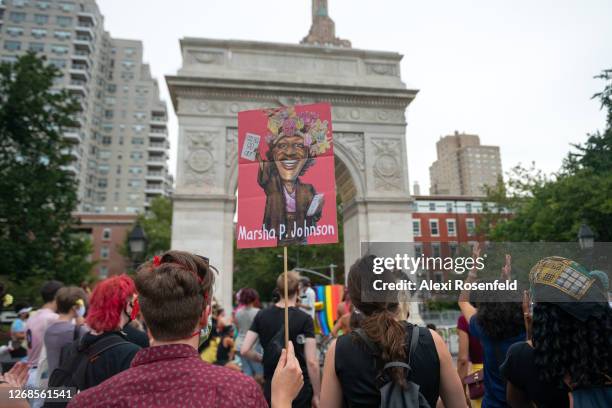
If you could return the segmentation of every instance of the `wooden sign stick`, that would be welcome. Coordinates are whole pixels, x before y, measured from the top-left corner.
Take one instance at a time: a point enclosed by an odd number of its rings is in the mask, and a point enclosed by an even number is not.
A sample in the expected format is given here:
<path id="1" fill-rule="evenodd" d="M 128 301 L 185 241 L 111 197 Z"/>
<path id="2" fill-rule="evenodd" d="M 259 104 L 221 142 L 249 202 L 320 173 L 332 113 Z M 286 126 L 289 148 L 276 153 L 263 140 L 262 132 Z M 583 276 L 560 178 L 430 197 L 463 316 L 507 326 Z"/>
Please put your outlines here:
<path id="1" fill-rule="evenodd" d="M 284 307 L 284 330 L 285 344 L 285 348 L 288 349 L 289 337 L 289 319 L 288 310 L 289 312 L 288 305 L 288 261 L 287 246 L 283 246 L 284 254 L 284 300 L 285 298 Z"/>

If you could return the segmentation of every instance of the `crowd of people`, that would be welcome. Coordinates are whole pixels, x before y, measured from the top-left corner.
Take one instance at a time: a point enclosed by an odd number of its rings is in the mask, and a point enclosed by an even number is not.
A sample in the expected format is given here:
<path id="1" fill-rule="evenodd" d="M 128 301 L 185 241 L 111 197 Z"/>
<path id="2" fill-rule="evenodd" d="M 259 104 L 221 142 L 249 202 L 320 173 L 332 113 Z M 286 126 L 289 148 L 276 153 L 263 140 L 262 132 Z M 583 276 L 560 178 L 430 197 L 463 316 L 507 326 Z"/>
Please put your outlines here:
<path id="1" fill-rule="evenodd" d="M 239 289 L 232 313 L 225 309 L 213 298 L 213 286 L 218 273 L 205 257 L 178 251 L 169 251 L 142 265 L 133 278 L 123 274 L 100 281 L 91 292 L 52 280 L 41 287 L 43 306 L 36 311 L 20 305 L 17 318 L 11 327 L 11 344 L 0 353 L 20 351 L 12 357 L 17 363 L 0 379 L 0 394 L 11 389 L 35 390 L 65 386 L 79 392 L 62 401 L 31 395 L 26 404 L 24 399 L 1 400 L 10 406 L 51 407 L 321 407 L 325 408 L 360 407 L 578 407 L 612 406 L 612 310 L 608 302 L 607 275 L 590 271 L 573 261 L 557 257 L 543 259 L 530 270 L 530 288 L 490 293 L 462 291 L 458 303 L 461 313 L 458 323 L 459 354 L 455 363 L 445 342 L 435 329 L 409 324 L 407 310 L 398 298 L 373 299 L 367 295 L 374 279 L 394 279 L 395 270 L 373 275 L 374 256 L 365 256 L 351 266 L 346 289 L 325 351 L 315 329 L 315 295 L 309 281 L 293 271 L 277 278 L 274 302 L 264 308 L 254 288 Z M 500 279 L 512 280 L 511 259 L 508 255 Z M 285 345 L 285 306 L 289 314 L 289 343 Z M 475 269 L 466 276 L 469 283 L 480 280 Z M 473 256 L 481 255 L 476 244 Z"/>

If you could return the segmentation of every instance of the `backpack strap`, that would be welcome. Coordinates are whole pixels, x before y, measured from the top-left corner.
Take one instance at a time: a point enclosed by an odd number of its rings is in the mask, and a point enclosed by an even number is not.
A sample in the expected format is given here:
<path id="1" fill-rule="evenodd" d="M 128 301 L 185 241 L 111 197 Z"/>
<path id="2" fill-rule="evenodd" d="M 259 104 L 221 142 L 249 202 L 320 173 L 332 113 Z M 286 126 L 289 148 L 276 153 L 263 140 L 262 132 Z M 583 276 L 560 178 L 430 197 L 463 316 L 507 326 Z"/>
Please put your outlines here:
<path id="1" fill-rule="evenodd" d="M 79 390 L 82 391 L 90 386 L 87 382 L 87 370 L 90 364 L 94 362 L 102 353 L 117 346 L 131 343 L 127 341 L 119 333 L 114 333 L 97 340 L 88 346 L 83 346 L 83 339 L 82 337 L 77 349 L 80 353 L 84 353 L 87 358 L 80 358 L 72 375 L 73 380 Z"/>
<path id="2" fill-rule="evenodd" d="M 117 333 L 113 333 L 112 335 L 109 335 L 96 341 L 92 344 L 86 348 L 84 350 L 87 355 L 90 362 L 93 362 L 101 354 L 108 350 L 123 344 L 132 344 L 125 340 L 121 335 Z"/>
<path id="3" fill-rule="evenodd" d="M 80 332 L 82 325 L 80 324 L 76 324 L 73 333 L 73 341 L 76 341 L 80 336 Z"/>
<path id="4" fill-rule="evenodd" d="M 410 346 L 408 358 L 408 365 L 410 365 L 411 359 L 412 356 L 417 348 L 418 344 L 419 332 L 419 328 L 417 325 L 413 325 L 412 329 Z"/>
<path id="5" fill-rule="evenodd" d="M 393 361 L 386 364 L 385 364 L 383 369 L 386 370 L 392 368 L 404 368 L 410 371 L 412 369 L 411 368 L 409 364 L 398 361 Z"/>
<path id="6" fill-rule="evenodd" d="M 367 347 L 372 353 L 374 356 L 379 357 L 381 353 L 380 354 L 380 350 L 377 345 L 375 345 L 361 328 L 358 328 L 351 331 L 354 333 L 364 342 Z"/>

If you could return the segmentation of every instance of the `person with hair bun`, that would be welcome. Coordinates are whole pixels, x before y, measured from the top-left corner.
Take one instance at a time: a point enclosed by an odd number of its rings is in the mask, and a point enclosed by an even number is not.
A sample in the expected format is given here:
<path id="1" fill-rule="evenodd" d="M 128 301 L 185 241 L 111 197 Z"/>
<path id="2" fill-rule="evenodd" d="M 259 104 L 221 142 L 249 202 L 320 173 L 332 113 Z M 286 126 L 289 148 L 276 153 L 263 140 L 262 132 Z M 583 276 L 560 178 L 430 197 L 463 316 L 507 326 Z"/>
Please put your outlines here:
<path id="1" fill-rule="evenodd" d="M 267 404 L 259 387 L 254 380 L 241 373 L 222 366 L 208 364 L 200 359 L 198 348 L 201 338 L 207 336 L 211 329 L 211 302 L 216 269 L 210 265 L 207 258 L 180 251 L 169 251 L 142 266 L 137 271 L 135 282 L 137 293 L 132 314 L 140 308 L 150 340 L 150 347 L 139 350 L 131 364 L 130 368 L 110 378 L 98 386 L 77 394 L 69 403 L 69 407 L 105 408 L 124 407 L 209 407 L 227 408 L 239 406 L 245 408 L 265 408 Z M 277 392 L 273 397 L 276 407 L 287 408 L 301 385 L 301 374 L 290 345 L 277 369 L 280 378 L 276 377 Z"/>
<path id="2" fill-rule="evenodd" d="M 440 396 L 446 408 L 464 408 L 466 404 L 461 383 L 453 365 L 450 354 L 443 340 L 435 331 L 424 328 L 418 328 L 418 342 L 415 350 L 408 361 L 410 345 L 412 339 L 413 325 L 400 319 L 398 296 L 385 293 L 385 299 L 376 298 L 377 294 L 372 292 L 373 281 L 379 279 L 390 282 L 394 280 L 393 272 L 386 270 L 380 275 L 373 274 L 374 260 L 375 256 L 371 255 L 360 258 L 351 266 L 348 279 L 348 289 L 354 310 L 362 316 L 359 325 L 362 334 L 381 351 L 379 356 L 373 355 L 365 341 L 354 331 L 337 339 L 327 351 L 323 372 L 321 403 L 322 408 L 359 407 L 378 407 L 381 402 L 378 380 L 381 374 L 383 365 L 390 362 L 408 362 L 412 371 L 408 374 L 405 368 L 398 367 L 390 369 L 389 379 L 404 389 L 408 380 L 420 386 L 420 391 L 431 407 L 435 407 Z"/>

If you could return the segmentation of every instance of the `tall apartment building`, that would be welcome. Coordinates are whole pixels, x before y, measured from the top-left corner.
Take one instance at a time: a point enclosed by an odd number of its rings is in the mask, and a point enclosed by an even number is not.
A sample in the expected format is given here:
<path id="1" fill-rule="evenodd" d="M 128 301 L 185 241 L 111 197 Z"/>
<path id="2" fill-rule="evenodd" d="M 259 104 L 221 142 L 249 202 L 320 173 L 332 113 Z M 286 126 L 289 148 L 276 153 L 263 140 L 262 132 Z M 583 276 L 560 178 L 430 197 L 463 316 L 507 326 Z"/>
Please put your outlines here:
<path id="1" fill-rule="evenodd" d="M 498 146 L 484 146 L 480 144 L 479 136 L 456 132 L 454 134 L 443 137 L 436 143 L 437 159 L 430 167 L 430 194 L 437 195 L 470 196 L 476 197 L 485 195 L 485 185 L 495 185 L 502 174 L 500 151 Z"/>
<path id="2" fill-rule="evenodd" d="M 79 126 L 66 130 L 65 137 L 73 143 L 69 152 L 75 161 L 66 170 L 73 172 L 79 181 L 79 212 L 107 212 L 124 213 L 142 212 L 154 197 L 170 194 L 172 185 L 167 166 L 169 145 L 166 126 L 167 117 L 166 104 L 160 100 L 157 81 L 151 77 L 149 65 L 143 63 L 141 41 L 114 39 L 104 29 L 103 19 L 95 0 L 64 1 L 52 0 L 0 0 L 0 61 L 11 62 L 29 50 L 46 57 L 48 63 L 57 67 L 64 74 L 53 84 L 56 89 L 66 89 L 79 101 L 81 109 L 76 118 Z"/>

